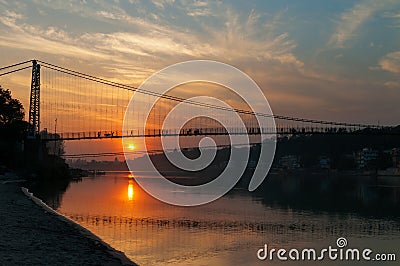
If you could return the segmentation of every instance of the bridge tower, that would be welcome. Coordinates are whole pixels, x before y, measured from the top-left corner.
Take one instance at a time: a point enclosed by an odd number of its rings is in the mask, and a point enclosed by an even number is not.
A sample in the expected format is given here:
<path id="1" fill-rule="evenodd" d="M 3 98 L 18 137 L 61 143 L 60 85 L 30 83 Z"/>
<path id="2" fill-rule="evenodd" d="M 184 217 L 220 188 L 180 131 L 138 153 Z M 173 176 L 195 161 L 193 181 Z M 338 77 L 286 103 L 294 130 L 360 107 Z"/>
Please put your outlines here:
<path id="1" fill-rule="evenodd" d="M 32 62 L 32 76 L 31 85 L 30 98 L 29 121 L 29 129 L 28 138 L 35 139 L 40 133 L 40 66 L 35 59 Z"/>

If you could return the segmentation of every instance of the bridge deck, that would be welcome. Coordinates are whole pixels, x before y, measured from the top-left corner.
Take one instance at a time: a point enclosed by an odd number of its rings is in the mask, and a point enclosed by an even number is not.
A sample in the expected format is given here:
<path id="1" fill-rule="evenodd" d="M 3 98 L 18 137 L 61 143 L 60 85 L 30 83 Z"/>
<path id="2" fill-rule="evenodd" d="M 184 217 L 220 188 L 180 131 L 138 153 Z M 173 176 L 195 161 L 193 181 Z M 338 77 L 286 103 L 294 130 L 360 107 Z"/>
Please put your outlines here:
<path id="1" fill-rule="evenodd" d="M 366 130 L 368 129 L 352 128 L 277 128 L 276 130 L 272 128 L 249 128 L 245 131 L 237 129 L 230 129 L 230 133 L 224 128 L 189 129 L 175 130 L 162 130 L 152 129 L 145 132 L 140 132 L 137 130 L 127 131 L 129 132 L 111 131 L 85 132 L 76 132 L 53 134 L 42 134 L 42 140 L 47 141 L 66 140 L 64 141 L 73 140 L 109 139 L 126 138 L 158 137 L 168 137 L 185 136 L 189 137 L 198 136 L 211 136 L 234 135 L 299 135 L 322 134 L 332 135 L 333 134 L 344 134 L 375 135 L 373 134 L 382 135 L 393 135 L 390 130 L 385 131 L 374 129 Z"/>

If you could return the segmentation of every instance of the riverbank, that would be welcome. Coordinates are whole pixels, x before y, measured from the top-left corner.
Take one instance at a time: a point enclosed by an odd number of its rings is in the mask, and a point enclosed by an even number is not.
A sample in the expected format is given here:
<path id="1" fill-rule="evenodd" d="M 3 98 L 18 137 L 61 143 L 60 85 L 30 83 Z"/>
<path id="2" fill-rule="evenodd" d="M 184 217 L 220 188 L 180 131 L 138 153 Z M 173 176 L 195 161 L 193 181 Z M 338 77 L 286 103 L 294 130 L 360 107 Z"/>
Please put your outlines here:
<path id="1" fill-rule="evenodd" d="M 137 265 L 131 261 L 121 252 L 115 250 L 88 231 L 64 217 L 57 214 L 44 206 L 40 206 L 33 200 L 23 193 L 21 188 L 21 184 L 14 175 L 0 176 L 0 265 L 108 265 L 112 266 L 117 265 Z"/>

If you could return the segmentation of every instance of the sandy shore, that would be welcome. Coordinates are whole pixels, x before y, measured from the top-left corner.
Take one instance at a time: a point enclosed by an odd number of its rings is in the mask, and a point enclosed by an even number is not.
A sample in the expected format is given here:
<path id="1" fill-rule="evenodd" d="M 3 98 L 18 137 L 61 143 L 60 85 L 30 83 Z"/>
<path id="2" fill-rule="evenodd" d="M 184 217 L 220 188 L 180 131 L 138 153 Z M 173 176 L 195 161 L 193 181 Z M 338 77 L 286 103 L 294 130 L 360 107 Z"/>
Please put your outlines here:
<path id="1" fill-rule="evenodd" d="M 0 265 L 111 265 L 136 265 L 131 261 L 121 252 L 115 250 L 88 231 L 64 217 L 60 216 L 45 206 L 39 206 L 34 199 L 29 198 L 29 193 L 24 194 L 19 183 L 13 178 L 0 176 Z"/>

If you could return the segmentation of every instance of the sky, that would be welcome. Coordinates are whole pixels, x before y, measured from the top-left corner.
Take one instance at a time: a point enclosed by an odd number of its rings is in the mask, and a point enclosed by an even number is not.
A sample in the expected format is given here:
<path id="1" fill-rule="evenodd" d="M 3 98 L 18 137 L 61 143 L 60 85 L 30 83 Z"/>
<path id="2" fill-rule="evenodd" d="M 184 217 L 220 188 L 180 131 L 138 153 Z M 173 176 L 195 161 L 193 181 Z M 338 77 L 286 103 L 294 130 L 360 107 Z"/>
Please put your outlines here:
<path id="1" fill-rule="evenodd" d="M 400 124 L 400 4 L 398 0 L 345 0 L 219 1 L 154 0 L 150 1 L 131 0 L 127 1 L 47 1 L 42 0 L 24 1 L 0 1 L 0 66 L 35 58 L 116 81 L 137 86 L 153 73 L 172 64 L 188 60 L 199 59 L 217 60 L 235 66 L 253 78 L 264 92 L 275 114 L 337 121 L 382 124 Z M 28 84 L 25 73 L 6 78 L 0 81 L 17 89 Z M 29 90 L 16 91 L 16 96 L 29 97 Z"/>

